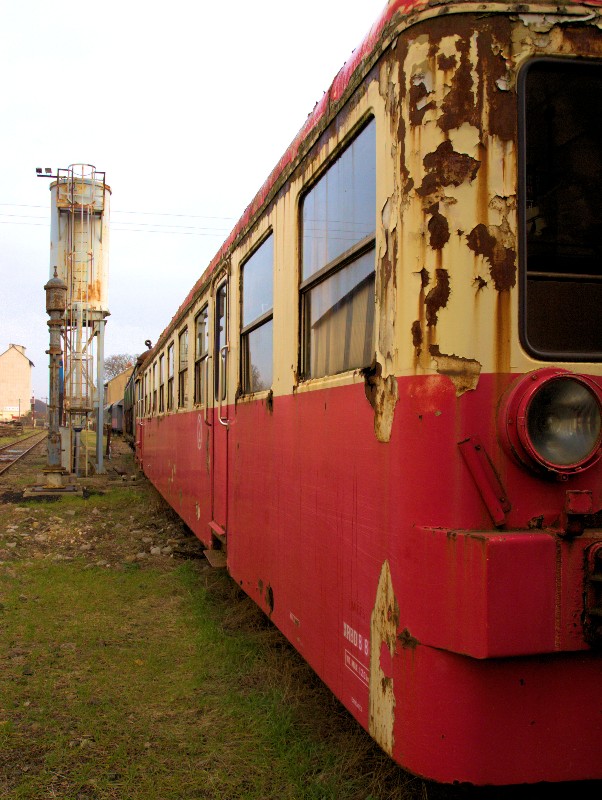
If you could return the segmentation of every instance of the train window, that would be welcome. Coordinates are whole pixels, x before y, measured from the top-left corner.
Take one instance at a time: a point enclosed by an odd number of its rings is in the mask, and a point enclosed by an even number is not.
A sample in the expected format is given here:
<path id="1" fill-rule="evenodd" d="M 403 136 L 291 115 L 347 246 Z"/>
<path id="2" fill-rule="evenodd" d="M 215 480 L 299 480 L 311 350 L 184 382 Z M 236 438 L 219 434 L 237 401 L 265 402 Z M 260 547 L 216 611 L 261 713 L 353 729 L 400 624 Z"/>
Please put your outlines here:
<path id="1" fill-rule="evenodd" d="M 209 333 L 209 312 L 208 305 L 205 305 L 198 315 L 195 318 L 195 356 L 194 379 L 194 402 L 198 404 L 206 402 L 206 371 L 208 363 Z"/>
<path id="2" fill-rule="evenodd" d="M 188 330 L 186 327 L 179 335 L 179 345 L 178 350 L 179 358 L 178 381 L 178 406 L 183 407 L 187 406 L 188 396 Z"/>
<path id="3" fill-rule="evenodd" d="M 144 377 L 144 414 L 147 415 L 150 413 L 150 394 L 149 396 L 150 388 L 150 370 L 146 370 Z"/>
<path id="4" fill-rule="evenodd" d="M 602 303 L 602 160 L 602 63 L 561 59 L 533 60 L 522 72 L 519 89 L 521 98 L 521 180 L 522 340 L 529 352 L 542 360 L 598 360 L 602 352 L 602 330 L 598 324 Z"/>
<path id="5" fill-rule="evenodd" d="M 173 342 L 168 346 L 167 353 L 167 411 L 172 410 L 174 405 L 174 345 Z"/>
<path id="6" fill-rule="evenodd" d="M 164 396 L 164 356 L 165 355 L 161 354 L 159 360 L 159 413 L 163 413 L 165 411 Z"/>
<path id="7" fill-rule="evenodd" d="M 274 248 L 273 238 L 271 234 L 243 265 L 242 278 L 242 328 L 241 332 L 242 378 L 243 392 L 250 393 L 269 389 L 272 383 L 273 365 L 273 274 Z"/>
<path id="8" fill-rule="evenodd" d="M 227 352 L 228 346 L 227 337 L 228 333 L 227 326 L 227 282 L 224 281 L 218 288 L 216 293 L 215 308 L 214 364 L 216 365 L 214 371 L 214 388 L 216 400 L 221 401 L 226 400 L 227 388 Z"/>
<path id="9" fill-rule="evenodd" d="M 137 415 L 140 419 L 143 415 L 143 385 L 142 378 L 136 380 L 136 395 Z"/>
<path id="10" fill-rule="evenodd" d="M 307 378 L 333 374 L 369 365 L 373 359 L 376 201 L 375 124 L 373 119 L 333 164 L 304 198 L 302 204 L 302 270 L 301 281 L 303 374 Z"/>
<path id="11" fill-rule="evenodd" d="M 152 369 L 152 413 L 156 415 L 157 409 L 157 363 L 155 362 Z"/>

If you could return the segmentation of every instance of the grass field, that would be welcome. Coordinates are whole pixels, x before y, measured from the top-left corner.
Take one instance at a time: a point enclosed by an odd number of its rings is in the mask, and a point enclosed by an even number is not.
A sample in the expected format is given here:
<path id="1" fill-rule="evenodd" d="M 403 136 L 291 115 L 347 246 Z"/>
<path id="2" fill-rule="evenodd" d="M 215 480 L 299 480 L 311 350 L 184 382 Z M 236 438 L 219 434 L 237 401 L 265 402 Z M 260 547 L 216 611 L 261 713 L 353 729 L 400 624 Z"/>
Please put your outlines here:
<path id="1" fill-rule="evenodd" d="M 424 796 L 421 781 L 405 775 L 380 755 L 303 662 L 226 576 L 189 563 L 170 570 L 141 569 L 132 564 L 118 571 L 77 563 L 40 562 L 12 564 L 0 574 L 0 651 L 2 655 L 0 687 L 0 795 L 3 800 L 61 798 L 216 798 L 385 798 L 409 796 Z"/>

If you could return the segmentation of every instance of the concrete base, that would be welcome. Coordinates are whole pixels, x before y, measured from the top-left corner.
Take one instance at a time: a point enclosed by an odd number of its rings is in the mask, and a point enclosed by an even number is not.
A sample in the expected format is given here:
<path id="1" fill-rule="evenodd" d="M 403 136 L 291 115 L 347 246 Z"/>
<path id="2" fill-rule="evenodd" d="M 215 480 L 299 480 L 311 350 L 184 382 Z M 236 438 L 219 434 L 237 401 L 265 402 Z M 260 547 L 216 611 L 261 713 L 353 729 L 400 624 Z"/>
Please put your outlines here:
<path id="1" fill-rule="evenodd" d="M 65 485 L 65 479 L 67 476 L 63 470 L 50 470 L 44 472 L 45 486 L 50 489 L 54 489 L 63 488 Z"/>
<path id="2" fill-rule="evenodd" d="M 39 476 L 38 480 L 40 484 L 25 490 L 23 494 L 23 498 L 66 494 L 78 496 L 83 496 L 83 489 L 73 483 L 67 483 L 71 477 L 62 469 L 54 470 L 50 469 Z"/>
<path id="3" fill-rule="evenodd" d="M 36 486 L 25 489 L 23 493 L 23 498 L 28 498 L 46 496 L 55 496 L 64 494 L 66 495 L 83 497 L 83 489 L 73 484 L 69 484 L 62 487 Z"/>

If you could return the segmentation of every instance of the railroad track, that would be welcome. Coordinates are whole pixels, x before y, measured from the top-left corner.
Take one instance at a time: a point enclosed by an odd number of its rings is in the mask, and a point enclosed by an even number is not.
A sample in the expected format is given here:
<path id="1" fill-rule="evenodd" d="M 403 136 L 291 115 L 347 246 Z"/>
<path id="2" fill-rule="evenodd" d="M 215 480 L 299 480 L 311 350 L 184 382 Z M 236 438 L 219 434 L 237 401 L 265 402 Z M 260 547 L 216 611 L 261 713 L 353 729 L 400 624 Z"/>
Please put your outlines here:
<path id="1" fill-rule="evenodd" d="M 18 441 L 0 447 L 0 474 L 5 472 L 46 438 L 48 432 L 44 431 L 43 433 L 36 432 Z"/>

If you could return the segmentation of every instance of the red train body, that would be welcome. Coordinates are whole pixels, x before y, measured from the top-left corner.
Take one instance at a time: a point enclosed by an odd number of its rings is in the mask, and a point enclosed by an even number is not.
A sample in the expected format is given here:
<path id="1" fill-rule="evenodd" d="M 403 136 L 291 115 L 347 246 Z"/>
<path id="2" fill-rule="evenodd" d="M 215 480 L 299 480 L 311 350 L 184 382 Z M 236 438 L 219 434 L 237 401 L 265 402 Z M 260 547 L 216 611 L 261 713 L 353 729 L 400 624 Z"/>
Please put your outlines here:
<path id="1" fill-rule="evenodd" d="M 600 779 L 602 643 L 602 382 L 600 329 L 602 212 L 591 186 L 602 176 L 598 99 L 602 100 L 602 40 L 598 4 L 541 5 L 390 2 L 362 46 L 355 52 L 138 371 L 136 452 L 147 476 L 249 595 L 259 604 L 361 724 L 402 767 L 438 781 L 489 784 Z"/>

